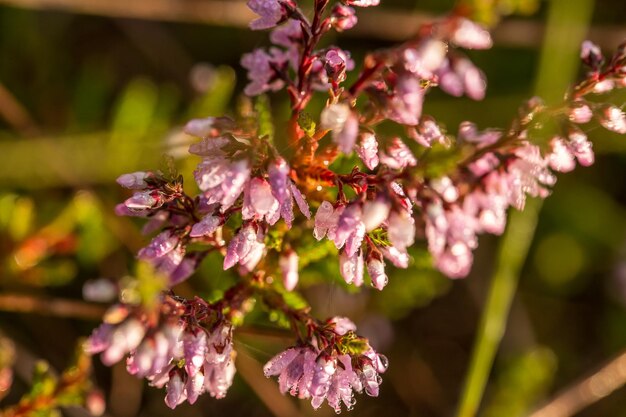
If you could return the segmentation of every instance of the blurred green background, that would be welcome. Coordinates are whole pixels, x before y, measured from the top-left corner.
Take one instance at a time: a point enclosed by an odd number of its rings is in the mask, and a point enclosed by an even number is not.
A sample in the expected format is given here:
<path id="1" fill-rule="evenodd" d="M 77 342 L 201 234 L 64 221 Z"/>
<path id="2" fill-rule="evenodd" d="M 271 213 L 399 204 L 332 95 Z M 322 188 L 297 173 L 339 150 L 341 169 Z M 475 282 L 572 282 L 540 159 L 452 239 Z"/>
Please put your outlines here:
<path id="1" fill-rule="evenodd" d="M 66 366 L 78 340 L 98 324 L 99 307 L 66 314 L 50 308 L 50 299 L 81 300 L 84 282 L 104 278 L 114 282 L 133 273 L 133 254 L 149 240 L 141 234 L 142 222 L 114 216 L 113 207 L 128 195 L 113 182 L 123 172 L 159 168 L 165 153 L 176 157 L 179 168 L 188 175 L 196 160 L 183 158 L 187 146 L 179 127 L 190 118 L 229 113 L 236 105 L 246 77 L 237 64 L 241 54 L 268 43 L 266 33 L 251 32 L 244 27 L 250 16 L 242 2 L 119 0 L 34 1 L 0 0 L 0 334 L 16 343 L 15 384 L 0 402 L 0 407 L 16 403 L 28 389 L 34 358 L 43 358 L 59 371 Z M 586 129 L 598 156 L 595 165 L 562 176 L 540 212 L 537 229 L 521 273 L 510 316 L 479 413 L 486 417 L 512 417 L 530 415 L 531 410 L 626 348 L 626 138 L 592 126 Z M 391 271 L 389 286 L 382 292 L 348 292 L 337 276 L 336 261 L 318 262 L 301 275 L 316 316 L 349 315 L 391 362 L 378 399 L 358 397 L 354 415 L 451 416 L 457 406 L 493 269 L 498 237 L 482 236 L 471 277 L 452 282 L 431 269 L 422 242 L 413 250 L 414 264 L 408 271 Z M 517 13 L 496 27 L 494 50 L 469 53 L 489 78 L 488 97 L 480 104 L 430 93 L 425 109 L 454 132 L 460 121 L 472 120 L 482 127 L 506 127 L 523 101 L 537 93 L 555 101 L 581 72 L 576 61 L 580 41 L 588 36 L 601 44 L 607 54 L 626 38 L 626 4 L 622 0 L 532 1 L 500 1 Z M 182 405 L 173 412 L 166 409 L 162 393 L 125 374 L 123 363 L 109 370 L 96 361 L 95 381 L 105 391 L 110 416 L 260 416 L 331 415 L 330 407 L 313 412 L 307 403 L 280 396 L 277 384 L 262 377 L 261 365 L 289 342 L 259 328 L 263 315 L 253 314 L 237 342 L 239 372 L 227 398 L 218 401 L 203 395 L 195 406 Z M 450 10 L 454 1 L 385 0 L 380 8 L 360 11 L 362 28 L 328 40 L 350 50 L 358 65 L 365 52 L 410 35 L 424 18 Z M 234 280 L 221 270 L 219 259 L 208 258 L 199 273 L 177 290 L 182 295 L 216 296 Z M 622 388 L 576 415 L 626 417 L 626 389 Z M 271 98 L 277 119 L 286 118 L 287 98 L 280 94 Z M 63 416 L 87 415 L 77 407 L 63 410 Z M 623 106 L 626 93 L 613 94 L 611 101 Z M 492 2 L 475 0 L 487 10 Z"/>

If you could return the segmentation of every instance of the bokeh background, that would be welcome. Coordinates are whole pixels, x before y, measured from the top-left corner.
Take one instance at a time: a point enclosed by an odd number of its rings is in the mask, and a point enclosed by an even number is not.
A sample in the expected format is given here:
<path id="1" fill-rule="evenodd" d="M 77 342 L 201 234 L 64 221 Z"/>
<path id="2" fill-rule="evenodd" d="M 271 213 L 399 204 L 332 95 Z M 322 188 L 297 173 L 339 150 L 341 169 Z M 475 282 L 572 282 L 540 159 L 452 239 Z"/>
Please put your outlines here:
<path id="1" fill-rule="evenodd" d="M 84 283 L 114 284 L 134 273 L 133 255 L 149 238 L 141 234 L 141 222 L 114 216 L 113 207 L 127 195 L 113 181 L 124 172 L 159 168 L 165 153 L 174 156 L 180 171 L 189 173 L 196 161 L 184 157 L 186 146 L 179 127 L 188 119 L 233 112 L 246 79 L 238 64 L 241 54 L 268 43 L 266 34 L 245 29 L 252 16 L 241 1 L 187 0 L 0 0 L 0 339 L 13 341 L 15 379 L 10 391 L 0 391 L 0 408 L 13 404 L 31 387 L 34 361 L 44 358 L 58 373 L 67 366 L 80 338 L 90 334 L 107 303 L 82 302 Z M 519 284 L 479 414 L 486 417 L 524 416 L 626 350 L 626 138 L 592 126 L 587 130 L 597 155 L 596 165 L 560 177 L 552 195 L 540 209 L 536 231 L 519 276 Z M 304 293 L 319 318 L 339 314 L 354 317 L 360 329 L 391 361 L 378 399 L 361 396 L 352 415 L 452 416 L 459 399 L 498 252 L 499 237 L 483 236 L 472 273 L 467 279 L 453 282 L 431 269 L 422 242 L 413 252 L 415 263 L 409 270 L 391 272 L 389 286 L 381 293 L 373 291 L 349 292 L 337 277 L 336 261 L 318 262 L 302 274 Z M 577 59 L 580 41 L 589 37 L 609 52 L 626 39 L 626 4 L 621 0 L 575 0 L 529 1 L 496 1 L 505 12 L 515 12 L 496 26 L 494 50 L 473 52 L 469 55 L 486 73 L 489 83 L 487 99 L 479 103 L 430 93 L 425 111 L 444 123 L 452 133 L 462 120 L 472 120 L 482 127 L 506 127 L 524 100 L 536 94 L 554 102 L 562 97 L 568 85 L 581 74 Z M 182 405 L 172 412 L 163 404 L 163 393 L 126 374 L 122 363 L 109 370 L 95 360 L 94 380 L 105 394 L 108 416 L 260 416 L 332 415 L 327 406 L 314 413 L 307 403 L 279 395 L 276 382 L 264 379 L 260 366 L 291 341 L 263 324 L 263 314 L 252 314 L 237 339 L 239 373 L 225 400 L 201 397 L 195 406 Z M 350 51 L 358 64 L 366 51 L 410 37 L 422 22 L 455 6 L 451 0 L 384 0 L 378 9 L 359 10 L 361 26 L 328 40 Z M 220 269 L 219 260 L 210 258 L 190 281 L 176 290 L 183 295 L 215 296 L 234 281 Z M 626 417 L 626 387 L 611 394 L 600 384 L 594 403 L 575 415 Z M 276 120 L 286 117 L 287 96 L 272 96 Z M 473 1 L 482 8 L 481 18 L 495 24 L 489 1 Z M 626 381 L 624 366 L 610 378 L 618 388 Z M 89 415 L 73 406 L 60 412 L 68 416 Z M 622 106 L 626 95 L 613 94 L 612 100 Z"/>

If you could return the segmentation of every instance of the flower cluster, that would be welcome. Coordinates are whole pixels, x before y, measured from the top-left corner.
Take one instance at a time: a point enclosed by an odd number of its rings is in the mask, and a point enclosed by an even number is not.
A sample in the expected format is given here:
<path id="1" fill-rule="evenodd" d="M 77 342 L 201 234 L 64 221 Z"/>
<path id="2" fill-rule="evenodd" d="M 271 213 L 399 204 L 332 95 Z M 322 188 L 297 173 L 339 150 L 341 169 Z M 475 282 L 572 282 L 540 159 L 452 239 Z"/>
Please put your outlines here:
<path id="1" fill-rule="evenodd" d="M 209 305 L 198 299 L 189 301 L 165 295 L 157 310 L 151 311 L 122 304 L 112 306 L 106 315 L 104 323 L 96 329 L 86 343 L 85 349 L 90 353 L 101 353 L 102 361 L 108 365 L 112 365 L 127 356 L 127 369 L 129 373 L 148 380 L 150 384 L 159 388 L 166 387 L 165 403 L 172 409 L 186 400 L 193 405 L 199 395 L 205 392 L 216 398 L 224 397 L 233 380 L 235 372 L 234 358 L 235 353 L 232 347 L 232 326 L 230 322 L 216 316 Z"/>
<path id="2" fill-rule="evenodd" d="M 167 290 L 191 276 L 209 252 L 223 255 L 223 269 L 237 271 L 239 282 L 214 305 L 200 299 L 184 300 L 166 292 L 156 308 L 117 306 L 90 338 L 87 348 L 110 365 L 128 355 L 128 371 L 167 390 L 166 402 L 171 408 L 186 400 L 193 403 L 203 391 L 221 399 L 234 378 L 233 317 L 245 315 L 242 300 L 251 296 L 285 316 L 299 337 L 297 343 L 272 359 L 264 368 L 266 376 L 277 376 L 281 392 L 308 399 L 316 409 L 325 401 L 336 411 L 354 406 L 354 391 L 377 396 L 387 360 L 355 333 L 356 326 L 346 317 L 319 322 L 305 309 L 288 307 L 283 294 L 298 289 L 300 269 L 312 246 L 338 257 L 337 273 L 349 284 L 360 286 L 367 280 L 380 291 L 388 284 L 387 263 L 406 269 L 411 263 L 410 248 L 417 243 L 427 246 L 436 268 L 453 279 L 469 274 L 481 233 L 502 234 L 509 208 L 523 209 L 527 196 L 546 198 L 558 173 L 594 163 L 594 152 L 584 130 L 590 122 L 620 134 L 626 133 L 626 117 L 620 107 L 590 96 L 626 86 L 626 43 L 607 61 L 595 44 L 584 42 L 580 57 L 589 70 L 583 81 L 572 88 L 561 105 L 549 106 L 534 97 L 522 107 L 508 130 L 480 129 L 469 121 L 462 122 L 453 136 L 433 117 L 422 112 L 429 92 L 436 87 L 453 96 L 480 100 L 486 95 L 486 77 L 461 50 L 491 48 L 493 39 L 484 27 L 455 13 L 424 27 L 419 36 L 396 47 L 368 54 L 358 74 L 347 74 L 356 67 L 349 53 L 335 46 L 317 47 L 325 32 L 349 30 L 358 22 L 354 7 L 376 6 L 379 0 L 314 0 L 313 17 L 309 19 L 294 0 L 250 0 L 247 5 L 260 17 L 251 23 L 251 29 L 270 29 L 271 47 L 246 53 L 240 62 L 249 74 L 244 93 L 251 97 L 285 88 L 291 103 L 291 116 L 284 127 L 276 129 L 264 95 L 253 105 L 244 105 L 236 116 L 191 120 L 184 131 L 195 139 L 188 152 L 200 159 L 193 175 L 200 193 L 192 197 L 183 190 L 183 178 L 174 173 L 138 172 L 121 176 L 117 182 L 135 193 L 117 208 L 117 214 L 149 218 L 145 233 L 159 232 L 136 256 L 167 277 Z M 325 108 L 316 116 L 307 113 L 308 104 L 316 92 L 327 95 Z M 547 136 L 539 131 L 547 119 L 557 127 Z M 446 169 L 429 169 L 438 164 Z"/>
<path id="3" fill-rule="evenodd" d="M 287 393 L 302 399 L 311 399 L 312 406 L 317 409 L 326 401 L 339 414 L 342 409 L 342 402 L 349 411 L 355 405 L 354 391 L 372 396 L 378 396 L 380 381 L 380 374 L 387 370 L 387 358 L 375 352 L 366 339 L 355 336 L 356 326 L 348 318 L 336 317 L 317 327 L 317 337 L 311 340 L 289 348 L 273 357 L 264 367 L 265 377 L 278 376 L 280 393 Z"/>

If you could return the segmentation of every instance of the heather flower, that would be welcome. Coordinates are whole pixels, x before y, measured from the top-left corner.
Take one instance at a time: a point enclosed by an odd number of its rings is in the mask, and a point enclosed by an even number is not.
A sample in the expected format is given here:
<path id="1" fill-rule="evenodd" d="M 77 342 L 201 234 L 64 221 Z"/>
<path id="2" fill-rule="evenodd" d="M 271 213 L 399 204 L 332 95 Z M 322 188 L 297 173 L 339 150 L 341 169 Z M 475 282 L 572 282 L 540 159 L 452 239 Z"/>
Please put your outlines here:
<path id="1" fill-rule="evenodd" d="M 379 153 L 380 162 L 392 169 L 404 169 L 404 168 L 417 165 L 417 161 L 408 146 L 399 138 L 395 137 L 390 142 L 387 147 L 385 152 L 381 150 Z"/>
<path id="2" fill-rule="evenodd" d="M 413 139 L 422 146 L 430 148 L 433 143 L 439 143 L 445 146 L 449 146 L 449 142 L 442 129 L 431 116 L 422 116 L 419 125 L 414 128 L 408 128 L 408 136 Z"/>
<path id="3" fill-rule="evenodd" d="M 221 157 L 211 158 L 209 157 L 200 162 L 194 172 L 194 175 L 199 187 L 203 192 L 208 204 L 219 203 L 222 211 L 228 210 L 237 199 L 243 191 L 250 177 L 250 168 L 249 163 L 246 159 L 231 161 Z"/>
<path id="4" fill-rule="evenodd" d="M 614 132 L 621 134 L 626 134 L 626 115 L 618 107 L 614 106 L 609 106 L 604 109 L 600 116 L 600 124 L 607 129 Z"/>
<path id="5" fill-rule="evenodd" d="M 261 30 L 271 28 L 275 26 L 287 17 L 287 11 L 285 6 L 286 0 L 248 0 L 247 5 L 251 10 L 260 16 L 260 17 L 249 23 L 250 28 L 254 30 Z"/>
<path id="6" fill-rule="evenodd" d="M 403 251 L 414 243 L 415 233 L 415 223 L 409 212 L 405 211 L 393 211 L 387 220 L 388 224 L 387 228 L 389 240 L 394 247 L 401 251 Z"/>
<path id="7" fill-rule="evenodd" d="M 354 255 L 360 247 L 365 234 L 365 226 L 361 219 L 362 215 L 362 210 L 360 204 L 354 203 L 345 207 L 338 219 L 334 239 L 332 239 L 338 249 L 343 247 L 345 244 L 345 251 L 350 256 Z"/>
<path id="8" fill-rule="evenodd" d="M 291 48 L 296 47 L 303 37 L 302 26 L 300 21 L 294 19 L 290 19 L 284 24 L 274 29 L 270 34 L 270 39 L 273 44 L 285 47 L 286 48 Z"/>
<path id="9" fill-rule="evenodd" d="M 411 47 L 404 50 L 402 55 L 404 67 L 406 70 L 422 79 L 430 79 L 434 78 L 435 72 L 444 64 L 447 52 L 447 45 L 441 41 L 432 39 L 428 39 L 415 48 Z"/>
<path id="10" fill-rule="evenodd" d="M 339 259 L 339 269 L 341 275 L 347 284 L 353 284 L 356 286 L 361 286 L 363 282 L 364 264 L 363 255 L 361 250 L 359 250 L 352 255 L 348 255 L 345 250 L 340 252 Z"/>
<path id="11" fill-rule="evenodd" d="M 244 193 L 244 198 L 242 210 L 242 218 L 245 220 L 265 220 L 268 224 L 272 225 L 276 223 L 280 216 L 280 206 L 278 201 L 272 194 L 272 188 L 267 180 L 260 178 L 254 178 L 248 183 Z"/>
<path id="12" fill-rule="evenodd" d="M 359 124 L 357 116 L 353 113 L 348 105 L 344 103 L 332 104 L 323 110 L 321 116 L 321 127 L 324 129 L 332 130 L 332 134 L 333 142 L 338 145 L 339 149 L 343 152 L 348 154 L 352 152 L 358 135 Z"/>
<path id="13" fill-rule="evenodd" d="M 604 58 L 601 51 L 600 47 L 592 42 L 587 40 L 582 43 L 581 48 L 580 57 L 583 63 L 590 67 L 594 70 L 598 70 L 604 62 Z"/>
<path id="14" fill-rule="evenodd" d="M 449 177 L 445 176 L 443 177 L 437 178 L 430 181 L 430 184 L 434 191 L 436 191 L 443 200 L 449 203 L 455 202 L 459 196 L 458 190 Z"/>
<path id="15" fill-rule="evenodd" d="M 379 5 L 380 1 L 381 0 L 344 0 L 345 3 L 349 5 L 360 7 L 368 7 L 375 6 Z"/>
<path id="16" fill-rule="evenodd" d="M 483 131 L 479 131 L 474 123 L 464 121 L 459 125 L 458 134 L 458 139 L 465 142 L 477 144 L 478 146 L 482 147 L 494 144 L 502 137 L 502 132 L 492 129 L 487 129 Z"/>
<path id="17" fill-rule="evenodd" d="M 337 225 L 339 218 L 345 207 L 346 206 L 339 206 L 335 209 L 332 204 L 326 201 L 323 201 L 317 211 L 315 216 L 314 237 L 318 240 L 320 240 L 327 236 L 329 240 L 335 240 L 336 237 Z"/>
<path id="18" fill-rule="evenodd" d="M 448 66 L 443 66 L 438 73 L 439 79 L 439 86 L 447 93 L 453 96 L 460 96 L 464 94 L 474 100 L 481 100 L 485 97 L 486 86 L 485 75 L 468 59 L 459 57 L 449 62 Z"/>
<path id="19" fill-rule="evenodd" d="M 249 96 L 253 96 L 261 94 L 267 91 L 276 91 L 280 89 L 284 86 L 284 82 L 277 76 L 275 68 L 281 68 L 291 61 L 291 54 L 277 48 L 270 48 L 269 53 L 262 49 L 257 49 L 250 53 L 244 54 L 241 59 L 241 66 L 248 70 L 247 76 L 250 82 L 245 88 L 244 93 Z"/>
<path id="20" fill-rule="evenodd" d="M 365 227 L 366 232 L 370 232 L 378 227 L 388 218 L 391 208 L 389 202 L 382 196 L 380 196 L 371 201 L 367 201 L 363 204 L 362 211 L 362 221 Z"/>
<path id="21" fill-rule="evenodd" d="M 466 49 L 488 49 L 492 47 L 493 43 L 489 31 L 480 25 L 465 18 L 461 18 L 457 19 L 457 26 L 450 37 L 450 41 L 459 46 Z"/>
<path id="22" fill-rule="evenodd" d="M 356 148 L 357 155 L 358 155 L 368 169 L 372 170 L 376 168 L 379 163 L 378 150 L 378 143 L 376 139 L 375 135 L 369 132 L 363 132 L 360 136 L 360 140 Z"/>
<path id="23" fill-rule="evenodd" d="M 385 272 L 385 264 L 381 257 L 378 255 L 376 256 L 371 256 L 367 261 L 367 270 L 369 275 L 371 279 L 372 286 L 378 290 L 382 290 L 386 286 L 388 282 L 388 278 Z"/>
<path id="24" fill-rule="evenodd" d="M 134 189 L 141 190 L 147 188 L 148 185 L 145 180 L 153 175 L 147 172 L 139 171 L 134 173 L 124 174 L 117 178 L 117 183 L 122 186 L 129 189 Z"/>
<path id="25" fill-rule="evenodd" d="M 295 201 L 300 211 L 307 219 L 311 217 L 310 210 L 305 198 L 293 182 L 289 177 L 289 173 L 290 169 L 285 160 L 281 158 L 278 158 L 269 164 L 268 171 L 268 176 L 272 194 L 279 204 L 280 208 L 280 215 L 285 221 L 290 228 L 294 218 L 293 211 L 293 201 Z"/>
<path id="26" fill-rule="evenodd" d="M 251 223 L 246 223 L 229 243 L 224 261 L 224 271 L 239 263 L 243 268 L 246 272 L 252 271 L 263 255 L 265 250 L 264 235 L 261 230 Z"/>
<path id="27" fill-rule="evenodd" d="M 424 90 L 418 78 L 409 73 L 404 73 L 399 75 L 391 96 L 386 106 L 387 115 L 391 120 L 404 125 L 414 126 L 418 124 L 421 115 L 424 96 Z"/>
<path id="28" fill-rule="evenodd" d="M 331 17 L 331 23 L 336 30 L 340 32 L 346 30 L 348 30 L 355 26 L 358 20 L 354 9 L 348 6 L 341 4 L 336 4 L 332 10 Z"/>
<path id="29" fill-rule="evenodd" d="M 297 284 L 299 279 L 298 266 L 298 262 L 299 258 L 295 251 L 289 250 L 280 256 L 279 261 L 279 265 L 282 275 L 284 288 L 291 292 L 295 288 Z"/>
<path id="30" fill-rule="evenodd" d="M 207 236 L 213 234 L 221 226 L 222 222 L 221 218 L 211 213 L 212 214 L 208 214 L 201 219 L 200 222 L 194 224 L 190 232 L 190 237 L 198 237 Z"/>
<path id="31" fill-rule="evenodd" d="M 591 109 L 587 104 L 581 103 L 574 103 L 569 112 L 569 120 L 575 123 L 579 124 L 583 124 L 588 122 L 592 119 L 593 113 Z"/>

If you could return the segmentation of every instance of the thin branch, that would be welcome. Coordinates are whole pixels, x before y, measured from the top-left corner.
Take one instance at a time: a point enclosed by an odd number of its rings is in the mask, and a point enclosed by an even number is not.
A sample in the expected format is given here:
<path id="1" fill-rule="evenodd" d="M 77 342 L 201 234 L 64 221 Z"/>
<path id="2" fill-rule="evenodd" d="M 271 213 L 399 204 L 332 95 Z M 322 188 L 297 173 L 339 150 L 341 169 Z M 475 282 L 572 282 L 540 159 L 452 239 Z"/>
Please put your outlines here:
<path id="1" fill-rule="evenodd" d="M 555 398 L 539 409 L 532 413 L 530 417 L 568 417 L 576 414 L 585 408 L 606 397 L 618 389 L 626 384 L 626 351 L 620 354 L 596 372 L 561 391 Z"/>
<path id="2" fill-rule="evenodd" d="M 45 315 L 51 315 L 59 317 L 74 318 L 88 320 L 97 320 L 101 319 L 108 306 L 88 303 L 82 301 L 56 298 L 48 298 L 19 294 L 0 294 L 0 310 L 9 312 L 38 314 Z"/>

